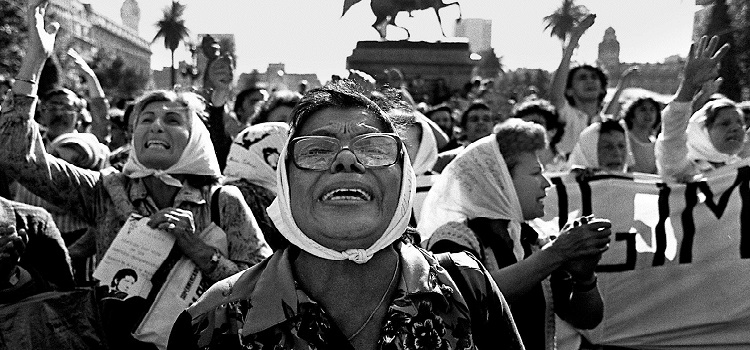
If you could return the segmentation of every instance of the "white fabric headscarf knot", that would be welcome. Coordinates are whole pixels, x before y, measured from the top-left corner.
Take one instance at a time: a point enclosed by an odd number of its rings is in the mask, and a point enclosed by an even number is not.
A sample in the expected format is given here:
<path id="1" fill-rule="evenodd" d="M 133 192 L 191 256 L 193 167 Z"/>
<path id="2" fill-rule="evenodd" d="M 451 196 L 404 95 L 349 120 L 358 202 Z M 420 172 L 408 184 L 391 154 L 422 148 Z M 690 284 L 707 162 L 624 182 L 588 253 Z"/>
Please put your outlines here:
<path id="1" fill-rule="evenodd" d="M 412 165 L 414 169 L 415 174 L 422 175 L 431 170 L 437 161 L 438 157 L 438 153 L 437 142 L 432 129 L 426 119 L 428 118 L 421 113 L 415 112 L 416 121 L 421 128 L 421 139 L 419 148 Z"/>
<path id="2" fill-rule="evenodd" d="M 581 133 L 579 139 L 570 156 L 569 162 L 570 168 L 600 168 L 598 153 L 598 144 L 601 126 L 601 122 L 595 122 L 584 129 Z M 635 164 L 635 159 L 631 147 L 629 133 L 624 121 L 621 120 L 617 122 L 623 127 L 625 138 L 627 154 L 625 163 L 626 167 L 621 171 L 627 171 L 627 169 Z"/>
<path id="3" fill-rule="evenodd" d="M 389 246 L 403 235 L 408 225 L 412 209 L 412 204 L 416 189 L 416 178 L 407 153 L 403 150 L 402 173 L 399 200 L 394 214 L 388 226 L 380 237 L 370 247 L 362 249 L 350 249 L 343 251 L 337 251 L 324 246 L 313 240 L 298 228 L 292 214 L 290 200 L 289 184 L 286 167 L 287 149 L 290 142 L 287 142 L 281 153 L 277 169 L 277 197 L 267 209 L 269 216 L 279 231 L 290 243 L 315 256 L 328 260 L 350 260 L 361 265 L 370 260 L 375 253 Z"/>
<path id="4" fill-rule="evenodd" d="M 150 176 L 155 176 L 168 185 L 176 187 L 182 187 L 182 182 L 171 175 L 181 174 L 221 176 L 221 173 L 209 132 L 206 127 L 194 111 L 188 109 L 188 122 L 190 126 L 188 143 L 176 163 L 166 169 L 155 169 L 146 167 L 139 161 L 134 142 L 136 141 L 131 140 L 131 149 L 128 161 L 123 168 L 123 173 L 130 178 L 142 178 Z M 139 116 L 132 116 L 135 120 L 134 125 L 136 125 Z M 161 101 L 154 101 L 153 103 Z"/>
<path id="5" fill-rule="evenodd" d="M 733 164 L 741 159 L 738 155 L 724 153 L 717 150 L 711 141 L 706 124 L 706 121 L 709 109 L 714 108 L 714 105 L 721 103 L 721 100 L 717 100 L 708 102 L 699 110 L 694 113 L 689 120 L 687 128 L 687 139 L 688 159 L 695 161 L 704 161 L 714 163 Z"/>
<path id="6" fill-rule="evenodd" d="M 458 222 L 466 225 L 468 219 L 478 218 L 501 219 L 509 221 L 508 230 L 513 243 L 513 252 L 518 262 L 524 258 L 524 252 L 521 242 L 521 224 L 524 220 L 519 200 L 509 171 L 499 148 L 495 135 L 491 134 L 472 143 L 449 164 L 442 172 L 440 178 L 430 190 L 423 204 L 418 227 L 423 242 L 427 242 L 427 247 L 432 243 L 428 241 L 433 233 L 443 225 Z"/>
<path id="7" fill-rule="evenodd" d="M 243 179 L 276 193 L 277 189 L 276 180 L 276 170 L 282 149 L 288 137 L 289 124 L 281 122 L 267 122 L 249 126 L 237 135 L 230 148 L 224 173 L 227 182 Z"/>

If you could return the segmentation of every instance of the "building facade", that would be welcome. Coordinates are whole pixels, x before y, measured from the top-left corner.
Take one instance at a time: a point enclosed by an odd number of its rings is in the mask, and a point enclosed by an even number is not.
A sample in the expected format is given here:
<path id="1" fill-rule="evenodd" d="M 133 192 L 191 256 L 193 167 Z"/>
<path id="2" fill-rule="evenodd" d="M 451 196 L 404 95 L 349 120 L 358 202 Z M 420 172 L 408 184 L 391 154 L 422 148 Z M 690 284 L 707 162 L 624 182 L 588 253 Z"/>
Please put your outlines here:
<path id="1" fill-rule="evenodd" d="M 133 0 L 125 1 L 123 15 L 128 17 L 121 20 L 130 26 L 124 25 L 97 13 L 90 5 L 77 0 L 51 0 L 47 12 L 47 16 L 60 24 L 56 42 L 56 51 L 62 63 L 68 60 L 63 56 L 69 48 L 73 48 L 85 58 L 91 58 L 99 50 L 103 49 L 113 53 L 123 58 L 128 66 L 133 67 L 146 74 L 150 72 L 151 51 L 149 42 L 139 36 L 133 26 L 137 27 L 136 18 L 132 17 L 133 12 L 137 3 Z"/>
<path id="2" fill-rule="evenodd" d="M 609 79 L 609 87 L 615 87 L 619 80 L 621 74 L 630 67 L 635 66 L 639 66 L 639 73 L 631 81 L 630 86 L 637 87 L 652 91 L 661 94 L 671 94 L 675 93 L 679 84 L 680 80 L 679 76 L 685 63 L 684 59 L 678 56 L 672 56 L 659 63 L 625 63 L 620 61 L 620 44 L 616 37 L 615 30 L 611 27 L 606 30 L 602 41 L 599 45 L 599 49 L 597 63 L 599 67 L 603 68 L 608 75 Z"/>

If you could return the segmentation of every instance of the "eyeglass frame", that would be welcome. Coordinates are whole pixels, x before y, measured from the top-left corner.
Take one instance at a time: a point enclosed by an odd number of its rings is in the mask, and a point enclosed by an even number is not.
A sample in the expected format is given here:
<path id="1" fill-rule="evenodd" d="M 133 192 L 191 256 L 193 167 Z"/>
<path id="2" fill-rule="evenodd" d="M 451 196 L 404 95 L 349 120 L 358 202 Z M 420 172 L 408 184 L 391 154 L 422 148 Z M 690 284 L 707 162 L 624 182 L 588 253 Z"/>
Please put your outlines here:
<path id="1" fill-rule="evenodd" d="M 320 135 L 310 135 L 294 137 L 289 142 L 287 157 L 291 157 L 292 162 L 298 169 L 313 171 L 327 171 L 342 151 L 349 150 L 355 157 L 358 163 L 368 169 L 378 169 L 393 166 L 403 159 L 404 144 L 400 136 L 395 133 L 385 133 L 379 132 L 377 133 L 367 133 L 355 136 L 350 140 L 346 146 L 342 146 L 340 140 L 336 137 Z M 348 147 L 353 143 L 364 138 L 373 136 L 374 135 L 380 136 L 381 135 L 390 137 L 396 141 L 397 151 L 397 155 L 392 164 L 372 166 L 365 165 L 358 157 L 356 153 Z M 294 152 L 294 147 L 299 141 L 307 139 L 322 139 L 331 139 L 335 140 L 339 147 L 339 150 L 333 155 L 329 164 L 324 168 L 320 169 L 316 169 L 300 166 L 297 162 Z"/>

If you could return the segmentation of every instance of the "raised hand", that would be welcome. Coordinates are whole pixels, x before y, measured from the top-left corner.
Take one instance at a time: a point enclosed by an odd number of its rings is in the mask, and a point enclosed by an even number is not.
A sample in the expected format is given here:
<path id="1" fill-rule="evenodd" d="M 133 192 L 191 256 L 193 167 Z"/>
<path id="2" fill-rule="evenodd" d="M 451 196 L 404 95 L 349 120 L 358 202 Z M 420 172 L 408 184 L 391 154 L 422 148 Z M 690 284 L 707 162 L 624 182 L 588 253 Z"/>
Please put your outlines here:
<path id="1" fill-rule="evenodd" d="M 709 40 L 705 35 L 697 42 L 692 44 L 690 50 L 686 63 L 683 69 L 684 83 L 695 90 L 699 88 L 706 82 L 717 79 L 718 75 L 719 65 L 722 59 L 729 49 L 729 43 L 725 44 L 717 50 L 719 36 L 714 36 Z"/>
<path id="2" fill-rule="evenodd" d="M 596 16 L 595 14 L 589 14 L 580 22 L 575 26 L 573 28 L 571 32 L 571 37 L 580 38 L 586 30 L 590 28 L 595 22 Z"/>
<path id="3" fill-rule="evenodd" d="M 48 0 L 34 0 L 27 11 L 26 20 L 27 25 L 30 31 L 27 54 L 36 55 L 45 59 L 51 56 L 54 51 L 55 38 L 60 25 L 56 21 L 45 25 L 45 16 Z"/>
<path id="4" fill-rule="evenodd" d="M 26 232 L 22 229 L 17 231 L 15 226 L 11 225 L 5 225 L 0 228 L 0 276 L 3 282 L 7 281 L 15 269 L 19 261 L 21 256 L 25 250 L 28 239 Z"/>

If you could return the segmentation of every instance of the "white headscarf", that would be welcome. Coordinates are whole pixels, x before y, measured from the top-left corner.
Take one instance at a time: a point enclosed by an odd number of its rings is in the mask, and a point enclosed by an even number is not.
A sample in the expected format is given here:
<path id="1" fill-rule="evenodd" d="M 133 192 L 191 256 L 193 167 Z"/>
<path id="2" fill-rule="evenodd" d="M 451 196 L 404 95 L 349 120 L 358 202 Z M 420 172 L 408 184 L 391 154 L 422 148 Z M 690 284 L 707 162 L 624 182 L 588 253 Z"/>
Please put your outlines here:
<path id="1" fill-rule="evenodd" d="M 706 124 L 707 115 L 709 110 L 716 107 L 714 106 L 720 102 L 723 103 L 725 101 L 718 100 L 708 102 L 699 110 L 694 113 L 689 120 L 687 128 L 687 147 L 688 151 L 687 158 L 693 161 L 702 161 L 714 163 L 733 164 L 741 159 L 738 155 L 724 153 L 717 150 L 711 141 Z"/>
<path id="2" fill-rule="evenodd" d="M 524 258 L 524 251 L 520 241 L 521 232 L 521 224 L 524 220 L 519 200 L 512 179 L 497 142 L 495 134 L 493 134 L 473 142 L 444 169 L 435 185 L 431 188 L 423 205 L 418 226 L 423 242 L 427 242 L 434 232 L 442 226 L 454 222 L 459 222 L 465 225 L 467 220 L 481 217 L 485 218 L 509 220 L 508 230 L 513 242 L 513 252 L 518 262 Z"/>
<path id="3" fill-rule="evenodd" d="M 130 178 L 144 178 L 152 175 L 158 178 L 167 185 L 178 187 L 182 187 L 182 183 L 171 175 L 179 174 L 206 175 L 221 176 L 219 165 L 210 136 L 209 132 L 204 124 L 192 109 L 188 108 L 188 115 L 190 126 L 190 135 L 186 146 L 177 162 L 168 168 L 163 170 L 145 167 L 138 159 L 134 140 L 131 140 L 131 149 L 128 161 L 123 168 L 123 173 Z M 135 119 L 134 126 L 137 121 L 139 116 L 131 116 Z"/>
<path id="4" fill-rule="evenodd" d="M 426 120 L 428 118 L 421 113 L 415 113 L 416 120 L 422 131 L 419 149 L 412 164 L 415 174 L 422 175 L 431 170 L 437 161 L 438 157 L 438 153 L 437 142 L 431 127 Z"/>
<path id="5" fill-rule="evenodd" d="M 581 133 L 579 139 L 570 156 L 569 162 L 570 168 L 600 168 L 598 157 L 598 143 L 601 126 L 601 122 L 595 122 L 584 129 Z M 621 119 L 618 123 L 623 126 L 625 138 L 627 154 L 625 163 L 626 167 L 623 171 L 627 171 L 627 168 L 635 164 L 635 159 L 632 150 L 628 130 Z"/>
<path id="6" fill-rule="evenodd" d="M 402 174 L 399 199 L 394 215 L 381 237 L 369 247 L 365 249 L 351 249 L 341 252 L 326 247 L 311 239 L 297 227 L 291 211 L 289 185 L 285 161 L 289 142 L 287 142 L 281 153 L 278 167 L 276 172 L 277 176 L 277 197 L 267 209 L 269 216 L 279 231 L 290 243 L 311 254 L 327 260 L 351 260 L 359 264 L 363 264 L 370 260 L 375 253 L 390 245 L 401 237 L 407 228 L 410 218 L 413 200 L 416 190 L 416 179 L 407 152 L 403 151 Z"/>
<path id="7" fill-rule="evenodd" d="M 281 122 L 267 122 L 249 126 L 237 135 L 230 148 L 224 173 L 226 182 L 244 179 L 263 187 L 275 193 L 277 189 L 276 180 L 276 170 L 281 151 L 288 137 L 289 124 Z M 269 158 L 268 156 L 275 153 L 277 158 Z"/>

